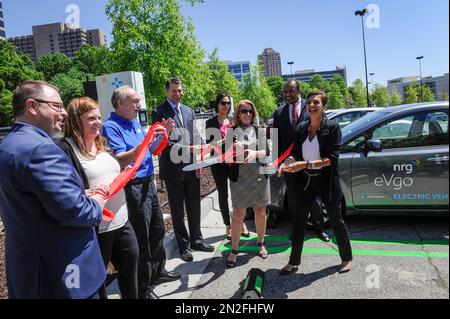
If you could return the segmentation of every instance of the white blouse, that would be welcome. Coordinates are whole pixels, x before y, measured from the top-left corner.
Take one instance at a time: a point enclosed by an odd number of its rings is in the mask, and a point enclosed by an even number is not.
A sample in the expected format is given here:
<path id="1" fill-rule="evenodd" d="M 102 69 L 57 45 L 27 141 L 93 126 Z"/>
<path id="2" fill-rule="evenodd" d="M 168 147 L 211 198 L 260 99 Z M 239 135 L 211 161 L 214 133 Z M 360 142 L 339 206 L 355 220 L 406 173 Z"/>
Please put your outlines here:
<path id="1" fill-rule="evenodd" d="M 120 164 L 108 153 L 104 151 L 98 155 L 94 159 L 90 159 L 83 156 L 78 148 L 72 139 L 67 139 L 74 150 L 87 176 L 90 186 L 92 187 L 100 184 L 109 185 L 121 172 Z M 104 233 L 118 229 L 124 226 L 128 220 L 128 213 L 125 194 L 123 188 L 119 193 L 107 201 L 105 207 L 116 214 L 115 218 L 110 222 L 102 221 L 99 227 L 99 233 Z"/>
<path id="2" fill-rule="evenodd" d="M 303 144 L 302 148 L 304 161 L 308 161 L 309 162 L 314 161 L 321 160 L 320 148 L 317 135 L 316 135 L 312 141 L 310 141 L 308 137 Z M 319 168 L 314 168 L 317 169 Z"/>

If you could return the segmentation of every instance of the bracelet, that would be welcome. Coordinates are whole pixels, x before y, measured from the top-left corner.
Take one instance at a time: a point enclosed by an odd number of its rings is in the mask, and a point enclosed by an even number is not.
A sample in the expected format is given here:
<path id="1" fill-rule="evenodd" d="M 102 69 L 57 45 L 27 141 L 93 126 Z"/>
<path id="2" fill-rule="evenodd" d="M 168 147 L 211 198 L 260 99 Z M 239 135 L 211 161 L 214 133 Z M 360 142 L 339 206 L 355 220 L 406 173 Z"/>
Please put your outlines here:
<path id="1" fill-rule="evenodd" d="M 309 166 L 310 166 L 310 162 L 308 160 L 306 163 L 306 169 L 310 169 Z"/>

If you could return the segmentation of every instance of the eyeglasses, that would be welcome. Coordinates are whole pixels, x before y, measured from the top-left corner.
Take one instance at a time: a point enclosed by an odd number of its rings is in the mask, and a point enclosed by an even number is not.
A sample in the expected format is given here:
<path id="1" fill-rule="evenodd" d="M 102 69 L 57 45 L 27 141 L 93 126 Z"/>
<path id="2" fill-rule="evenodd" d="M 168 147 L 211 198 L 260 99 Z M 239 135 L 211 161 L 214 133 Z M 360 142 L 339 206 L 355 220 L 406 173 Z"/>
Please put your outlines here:
<path id="1" fill-rule="evenodd" d="M 322 102 L 318 100 L 308 100 L 307 102 L 308 106 L 309 104 L 320 105 Z"/>
<path id="2" fill-rule="evenodd" d="M 54 102 L 37 99 L 34 99 L 36 102 L 48 105 L 49 107 L 58 112 L 63 112 L 63 111 L 65 108 L 64 104 L 59 102 Z"/>
<path id="3" fill-rule="evenodd" d="M 254 111 L 253 110 L 243 109 L 239 111 L 241 112 L 239 113 L 244 114 L 248 114 L 253 115 L 254 113 Z"/>
<path id="4" fill-rule="evenodd" d="M 231 102 L 224 101 L 220 101 L 220 104 L 226 106 L 231 106 Z"/>

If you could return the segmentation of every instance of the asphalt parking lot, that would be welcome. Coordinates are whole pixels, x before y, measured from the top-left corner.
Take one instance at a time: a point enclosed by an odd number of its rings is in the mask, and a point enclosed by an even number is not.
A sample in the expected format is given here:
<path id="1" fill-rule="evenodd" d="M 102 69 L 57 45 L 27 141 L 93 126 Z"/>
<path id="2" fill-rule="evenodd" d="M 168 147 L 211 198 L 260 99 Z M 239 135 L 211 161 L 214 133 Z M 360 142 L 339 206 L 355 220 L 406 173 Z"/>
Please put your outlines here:
<path id="1" fill-rule="evenodd" d="M 302 264 L 298 273 L 285 277 L 279 277 L 278 272 L 288 262 L 290 247 L 288 238 L 290 230 L 289 220 L 281 222 L 276 229 L 269 229 L 267 243 L 271 254 L 268 260 L 263 260 L 256 256 L 257 249 L 255 237 L 242 242 L 242 252 L 238 259 L 237 267 L 233 269 L 226 269 L 225 264 L 229 248 L 228 241 L 221 241 L 214 255 L 189 298 L 194 299 L 238 299 L 241 295 L 241 288 L 250 269 L 257 268 L 265 271 L 265 280 L 262 294 L 265 299 L 337 299 L 343 298 L 352 299 L 370 298 L 381 299 L 449 298 L 449 217 L 378 217 L 358 216 L 349 218 L 348 223 L 354 254 L 354 268 L 349 274 L 337 274 L 337 267 L 340 262 L 336 244 L 325 243 L 313 238 L 306 242 Z M 253 225 L 248 221 L 250 229 L 254 230 Z M 209 240 L 215 241 L 220 239 L 216 237 Z"/>

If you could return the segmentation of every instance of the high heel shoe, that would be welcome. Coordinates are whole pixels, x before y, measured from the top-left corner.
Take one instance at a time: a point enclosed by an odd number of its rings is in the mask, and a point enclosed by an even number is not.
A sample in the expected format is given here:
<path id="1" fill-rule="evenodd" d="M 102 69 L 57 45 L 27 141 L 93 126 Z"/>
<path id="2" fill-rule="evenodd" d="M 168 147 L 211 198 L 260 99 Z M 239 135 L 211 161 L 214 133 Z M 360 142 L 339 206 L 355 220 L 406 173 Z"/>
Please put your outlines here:
<path id="1" fill-rule="evenodd" d="M 281 276 L 286 276 L 291 274 L 297 272 L 299 268 L 297 267 L 299 266 L 293 266 L 289 269 L 291 270 L 286 269 L 286 267 L 289 267 L 287 266 L 281 270 L 279 274 Z M 290 266 L 292 265 L 288 265 Z"/>
<path id="2" fill-rule="evenodd" d="M 266 249 L 266 251 L 264 252 L 260 252 L 259 251 L 258 256 L 263 259 L 267 259 L 269 255 L 269 254 Z M 257 247 L 259 247 L 260 248 L 265 246 L 265 243 L 263 242 L 257 242 Z"/>
<path id="3" fill-rule="evenodd" d="M 234 268 L 236 266 L 237 262 L 238 261 L 232 261 L 228 259 L 227 262 L 227 268 Z M 240 254 L 238 250 L 232 250 L 230 255 L 231 257 L 231 254 L 236 255 Z"/>

